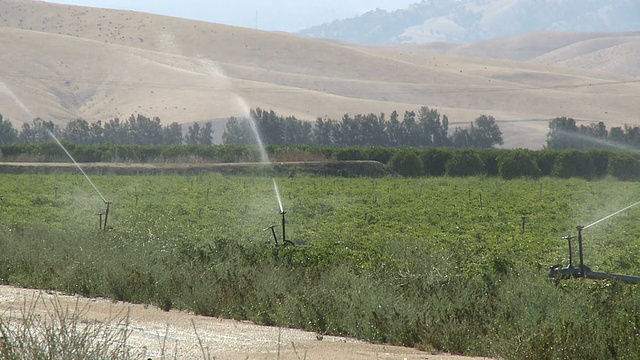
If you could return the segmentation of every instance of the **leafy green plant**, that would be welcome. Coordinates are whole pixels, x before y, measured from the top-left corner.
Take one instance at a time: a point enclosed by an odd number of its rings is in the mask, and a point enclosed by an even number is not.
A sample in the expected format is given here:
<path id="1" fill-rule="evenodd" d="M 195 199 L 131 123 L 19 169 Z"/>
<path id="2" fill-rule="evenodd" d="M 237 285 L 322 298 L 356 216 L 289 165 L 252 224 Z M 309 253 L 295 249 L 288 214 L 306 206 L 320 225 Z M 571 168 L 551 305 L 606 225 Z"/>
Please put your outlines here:
<path id="1" fill-rule="evenodd" d="M 164 309 L 186 309 L 199 314 L 250 320 L 265 324 L 303 328 L 323 334 L 345 335 L 373 341 L 466 354 L 515 359 L 536 358 L 562 359 L 577 354 L 585 358 L 633 358 L 638 356 L 638 289 L 610 281 L 574 280 L 559 282 L 547 278 L 547 266 L 568 262 L 566 244 L 560 237 L 635 202 L 640 191 L 629 183 L 607 180 L 539 178 L 504 179 L 483 177 L 349 178 L 298 175 L 275 178 L 286 215 L 286 238 L 299 246 L 275 248 L 271 232 L 261 230 L 270 225 L 281 225 L 280 209 L 270 177 L 205 173 L 188 175 L 136 176 L 96 175 L 91 179 L 111 202 L 108 230 L 98 228 L 98 214 L 105 205 L 85 179 L 78 174 L 0 174 L 0 282 L 155 305 Z M 639 206 L 584 231 L 585 261 L 591 268 L 638 275 Z"/>

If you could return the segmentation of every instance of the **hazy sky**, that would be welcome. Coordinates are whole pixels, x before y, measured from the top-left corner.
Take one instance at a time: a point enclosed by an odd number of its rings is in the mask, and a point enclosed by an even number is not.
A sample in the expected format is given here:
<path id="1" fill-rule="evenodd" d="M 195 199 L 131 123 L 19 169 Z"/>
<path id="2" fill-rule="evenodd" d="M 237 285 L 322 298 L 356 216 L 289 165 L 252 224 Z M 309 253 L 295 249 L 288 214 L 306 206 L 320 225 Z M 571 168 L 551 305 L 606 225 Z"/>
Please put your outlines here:
<path id="1" fill-rule="evenodd" d="M 50 2 L 75 5 L 138 11 L 219 23 L 251 28 L 257 28 L 263 30 L 275 30 L 293 32 L 334 20 L 351 17 L 378 8 L 388 10 L 392 10 L 404 8 L 422 0 L 46 0 Z"/>

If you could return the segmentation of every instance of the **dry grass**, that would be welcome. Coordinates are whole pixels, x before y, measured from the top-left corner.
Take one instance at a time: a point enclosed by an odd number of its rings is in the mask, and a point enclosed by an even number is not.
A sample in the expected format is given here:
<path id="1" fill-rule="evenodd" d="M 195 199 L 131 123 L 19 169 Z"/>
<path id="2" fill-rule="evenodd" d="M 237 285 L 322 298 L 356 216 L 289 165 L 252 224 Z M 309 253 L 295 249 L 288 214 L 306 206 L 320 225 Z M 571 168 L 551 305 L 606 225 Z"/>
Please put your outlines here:
<path id="1" fill-rule="evenodd" d="M 453 126 L 465 125 L 481 114 L 493 115 L 498 121 L 511 121 L 504 129 L 507 147 L 540 147 L 547 130 L 547 123 L 533 120 L 566 116 L 593 121 L 603 121 L 610 126 L 637 122 L 640 104 L 632 98 L 640 92 L 640 82 L 620 84 L 624 79 L 619 73 L 637 77 L 639 40 L 637 34 L 535 34 L 464 46 L 433 46 L 365 47 L 303 38 L 283 33 L 269 32 L 132 12 L 78 7 L 23 0 L 3 0 L 0 4 L 0 46 L 13 51 L 0 53 L 0 97 L 3 107 L 0 112 L 19 126 L 38 116 L 63 124 L 80 116 L 90 121 L 124 118 L 137 113 L 160 117 L 164 123 L 177 122 L 214 121 L 218 142 L 227 117 L 245 115 L 249 108 L 259 107 L 307 120 L 327 116 L 338 120 L 344 114 L 417 110 L 421 105 L 435 108 L 448 116 Z"/>

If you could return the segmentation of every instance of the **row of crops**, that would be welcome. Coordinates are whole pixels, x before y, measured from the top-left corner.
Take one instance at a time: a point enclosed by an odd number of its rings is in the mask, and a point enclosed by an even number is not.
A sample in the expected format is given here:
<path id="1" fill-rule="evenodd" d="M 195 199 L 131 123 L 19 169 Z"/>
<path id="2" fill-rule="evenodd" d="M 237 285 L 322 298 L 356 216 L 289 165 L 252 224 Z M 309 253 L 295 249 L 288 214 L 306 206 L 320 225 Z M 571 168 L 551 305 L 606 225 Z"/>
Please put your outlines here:
<path id="1" fill-rule="evenodd" d="M 280 210 L 271 177 L 215 174 L 138 176 L 92 175 L 91 180 L 111 204 L 107 230 L 99 224 L 106 204 L 82 175 L 68 172 L 47 174 L 1 174 L 0 182 L 0 281 L 6 284 L 59 290 L 67 292 L 188 310 L 205 315 L 251 320 L 256 322 L 439 351 L 513 359 L 564 359 L 639 358 L 640 296 L 635 286 L 611 281 L 579 280 L 557 281 L 547 278 L 548 266 L 568 263 L 567 244 L 560 237 L 639 200 L 640 188 L 628 181 L 549 178 L 508 180 L 488 177 L 370 178 L 315 177 L 300 174 L 275 178 L 286 215 L 287 238 L 299 246 L 276 248 L 268 226 L 281 224 Z M 585 261 L 592 269 L 638 275 L 640 207 L 633 208 L 585 230 Z"/>

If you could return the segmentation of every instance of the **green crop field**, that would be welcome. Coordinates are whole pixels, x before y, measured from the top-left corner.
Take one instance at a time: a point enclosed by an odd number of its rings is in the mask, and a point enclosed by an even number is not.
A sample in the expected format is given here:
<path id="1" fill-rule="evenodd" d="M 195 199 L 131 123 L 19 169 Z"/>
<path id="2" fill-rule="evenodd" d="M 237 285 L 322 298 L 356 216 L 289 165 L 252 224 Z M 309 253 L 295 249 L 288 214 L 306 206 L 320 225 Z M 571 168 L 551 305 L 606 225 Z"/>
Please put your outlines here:
<path id="1" fill-rule="evenodd" d="M 106 207 L 100 195 L 80 173 L 0 175 L 0 283 L 42 288 L 195 311 L 199 314 L 251 320 L 263 324 L 301 328 L 324 334 L 346 335 L 371 341 L 406 345 L 437 351 L 515 359 L 615 358 L 631 359 L 640 357 L 640 297 L 635 285 L 584 279 L 557 281 L 548 278 L 547 269 L 554 264 L 568 265 L 568 246 L 562 235 L 576 234 L 576 225 L 585 226 L 640 200 L 640 185 L 610 180 L 589 181 L 575 179 L 503 180 L 495 178 L 353 178 L 297 176 L 275 178 L 286 217 L 286 238 L 299 246 L 276 248 L 269 225 L 279 225 L 282 219 L 272 177 L 217 174 L 135 176 L 95 175 L 90 178 L 106 200 L 111 201 L 107 229 L 99 229 Z M 640 205 L 583 230 L 585 263 L 596 270 L 640 276 Z M 280 242 L 282 227 L 275 228 Z"/>

